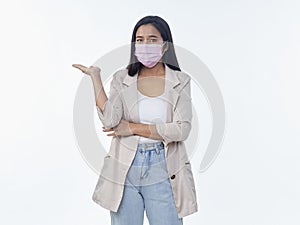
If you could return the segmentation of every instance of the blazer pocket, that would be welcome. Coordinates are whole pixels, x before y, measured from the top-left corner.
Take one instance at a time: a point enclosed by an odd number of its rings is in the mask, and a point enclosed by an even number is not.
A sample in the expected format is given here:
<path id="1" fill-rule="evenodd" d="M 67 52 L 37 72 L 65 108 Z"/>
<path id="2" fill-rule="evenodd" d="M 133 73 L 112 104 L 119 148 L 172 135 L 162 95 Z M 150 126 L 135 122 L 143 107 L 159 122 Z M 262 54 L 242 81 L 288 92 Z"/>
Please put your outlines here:
<path id="1" fill-rule="evenodd" d="M 192 170 L 190 161 L 186 161 L 185 164 L 185 171 L 186 175 L 185 175 L 187 180 L 187 184 L 188 184 L 191 191 L 193 195 L 193 197 L 196 201 L 196 191 L 194 178 Z"/>

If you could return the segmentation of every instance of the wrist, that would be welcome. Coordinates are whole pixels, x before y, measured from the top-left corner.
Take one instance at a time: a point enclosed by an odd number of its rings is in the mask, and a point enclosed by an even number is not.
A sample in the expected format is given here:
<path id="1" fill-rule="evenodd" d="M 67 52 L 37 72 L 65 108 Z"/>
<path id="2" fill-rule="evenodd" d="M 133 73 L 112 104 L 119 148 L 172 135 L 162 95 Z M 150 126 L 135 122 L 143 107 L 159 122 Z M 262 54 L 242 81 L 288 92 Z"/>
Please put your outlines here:
<path id="1" fill-rule="evenodd" d="M 96 77 L 97 79 L 100 78 L 100 73 L 101 72 L 93 72 L 90 74 L 91 78 L 95 79 Z M 100 79 L 100 80 L 101 80 L 102 79 Z"/>
<path id="2" fill-rule="evenodd" d="M 130 121 L 129 126 L 129 128 L 133 136 L 134 135 L 136 134 L 136 124 L 135 123 L 131 123 Z"/>

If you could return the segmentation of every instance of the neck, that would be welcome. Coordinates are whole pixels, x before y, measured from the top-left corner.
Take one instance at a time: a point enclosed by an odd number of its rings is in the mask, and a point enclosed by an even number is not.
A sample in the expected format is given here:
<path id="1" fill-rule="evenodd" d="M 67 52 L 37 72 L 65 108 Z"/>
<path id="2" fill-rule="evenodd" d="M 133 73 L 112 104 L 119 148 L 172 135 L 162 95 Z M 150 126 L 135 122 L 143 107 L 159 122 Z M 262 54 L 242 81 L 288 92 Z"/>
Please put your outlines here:
<path id="1" fill-rule="evenodd" d="M 141 72 L 140 74 L 144 76 L 154 76 L 163 75 L 165 72 L 165 67 L 163 63 L 162 62 L 158 62 L 154 67 L 150 68 L 145 67 L 145 66 L 142 67 Z"/>

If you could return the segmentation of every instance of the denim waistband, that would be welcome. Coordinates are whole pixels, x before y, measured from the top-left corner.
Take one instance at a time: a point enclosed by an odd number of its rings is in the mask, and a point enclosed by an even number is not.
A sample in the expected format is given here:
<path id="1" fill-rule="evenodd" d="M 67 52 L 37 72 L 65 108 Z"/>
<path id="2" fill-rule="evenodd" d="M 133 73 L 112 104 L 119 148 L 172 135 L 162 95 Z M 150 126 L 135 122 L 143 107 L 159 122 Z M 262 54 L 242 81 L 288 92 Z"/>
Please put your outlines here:
<path id="1" fill-rule="evenodd" d="M 138 149 L 141 151 L 146 151 L 144 150 L 148 151 L 155 150 L 157 154 L 158 152 L 159 154 L 160 150 L 164 149 L 164 147 L 165 147 L 163 142 L 161 141 L 157 141 L 159 142 L 144 142 L 138 143 Z"/>
<path id="2" fill-rule="evenodd" d="M 164 148 L 164 146 L 163 142 L 159 141 L 161 142 L 146 142 L 138 143 L 138 148 L 145 150 L 159 149 L 159 150 Z"/>
<path id="3" fill-rule="evenodd" d="M 144 142 L 138 143 L 138 151 L 140 151 L 142 153 L 146 151 L 156 151 L 157 154 L 159 154 L 161 150 L 165 149 L 163 148 L 165 147 L 163 142 L 161 141 L 157 142 Z"/>

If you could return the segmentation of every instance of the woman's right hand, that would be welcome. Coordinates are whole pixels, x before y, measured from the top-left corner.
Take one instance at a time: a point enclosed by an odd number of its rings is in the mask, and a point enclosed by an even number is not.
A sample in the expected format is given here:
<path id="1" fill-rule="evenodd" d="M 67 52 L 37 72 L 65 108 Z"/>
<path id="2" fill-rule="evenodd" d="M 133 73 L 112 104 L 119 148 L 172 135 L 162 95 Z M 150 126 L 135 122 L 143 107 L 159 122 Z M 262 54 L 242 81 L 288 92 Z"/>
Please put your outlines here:
<path id="1" fill-rule="evenodd" d="M 72 64 L 72 66 L 79 69 L 84 73 L 91 76 L 95 75 L 100 74 L 101 69 L 99 67 L 93 66 L 87 67 L 80 64 Z"/>

